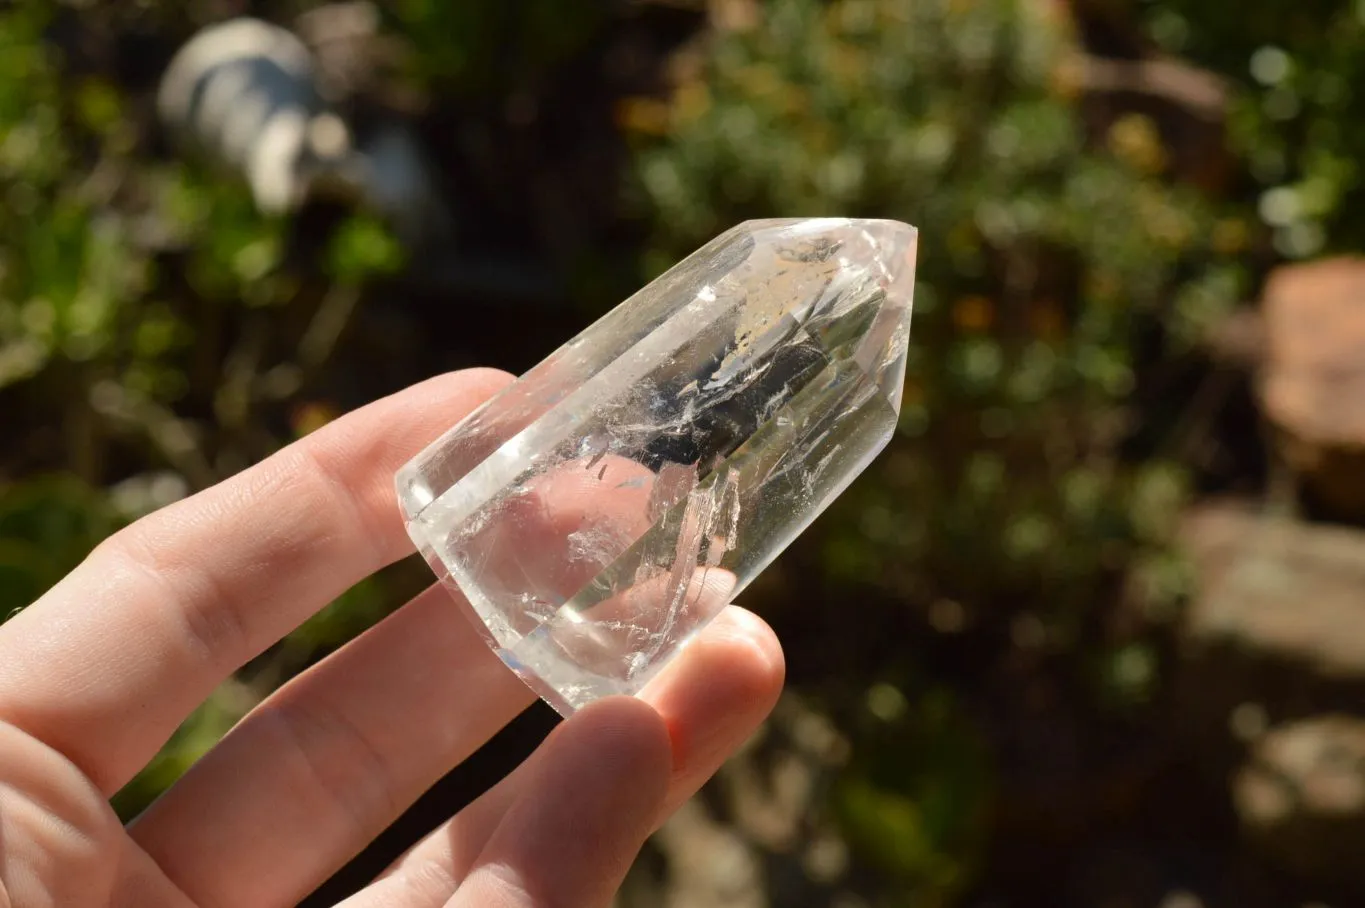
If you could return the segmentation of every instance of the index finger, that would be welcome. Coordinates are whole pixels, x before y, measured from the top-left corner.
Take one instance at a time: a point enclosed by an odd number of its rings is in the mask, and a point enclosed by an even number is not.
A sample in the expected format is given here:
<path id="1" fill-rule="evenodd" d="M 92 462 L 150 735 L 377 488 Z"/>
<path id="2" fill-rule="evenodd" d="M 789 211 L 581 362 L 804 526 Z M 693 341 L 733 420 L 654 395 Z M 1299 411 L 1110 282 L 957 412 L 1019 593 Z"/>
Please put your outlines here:
<path id="1" fill-rule="evenodd" d="M 473 370 L 437 377 L 349 414 L 218 485 L 143 519 L 105 541 L 77 569 L 32 606 L 0 628 L 0 719 L 62 751 L 108 794 L 117 790 L 154 755 L 178 725 L 221 681 L 359 580 L 412 551 L 394 500 L 393 475 L 404 462 L 507 383 L 511 377 L 492 370 Z"/>

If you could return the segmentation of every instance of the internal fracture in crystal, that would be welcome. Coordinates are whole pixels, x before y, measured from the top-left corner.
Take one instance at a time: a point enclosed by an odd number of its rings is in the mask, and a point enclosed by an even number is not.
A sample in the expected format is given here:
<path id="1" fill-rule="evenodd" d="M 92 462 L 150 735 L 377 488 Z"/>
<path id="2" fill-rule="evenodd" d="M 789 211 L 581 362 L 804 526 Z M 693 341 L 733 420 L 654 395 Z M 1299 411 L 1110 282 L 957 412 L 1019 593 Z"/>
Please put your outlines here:
<path id="1" fill-rule="evenodd" d="M 809 219 L 746 222 L 724 233 L 631 297 L 467 417 L 398 472 L 397 487 L 409 533 L 437 574 L 469 602 L 481 629 L 500 657 L 542 697 L 565 715 L 601 696 L 638 693 L 858 475 L 889 441 L 898 418 L 912 306 L 917 231 L 905 224 L 881 220 Z"/>

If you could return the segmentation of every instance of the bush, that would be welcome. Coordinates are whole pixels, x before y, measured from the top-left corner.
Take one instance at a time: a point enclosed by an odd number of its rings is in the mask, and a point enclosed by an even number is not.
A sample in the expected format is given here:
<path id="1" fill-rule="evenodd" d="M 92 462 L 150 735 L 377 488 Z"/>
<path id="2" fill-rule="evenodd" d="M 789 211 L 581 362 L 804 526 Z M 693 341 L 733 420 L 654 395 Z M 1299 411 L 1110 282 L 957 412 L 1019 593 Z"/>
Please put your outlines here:
<path id="1" fill-rule="evenodd" d="M 839 614 L 820 626 L 850 638 L 849 676 L 820 686 L 829 708 L 851 714 L 864 694 L 933 657 L 912 622 L 1015 640 L 1020 648 L 1067 659 L 1096 710 L 1144 702 L 1157 691 L 1157 659 L 1141 622 L 1115 635 L 1106 605 L 1124 592 L 1150 616 L 1169 614 L 1183 592 L 1184 575 L 1168 544 L 1188 480 L 1160 443 L 1172 425 L 1132 407 L 1138 371 L 1178 359 L 1237 300 L 1242 273 L 1225 258 L 1249 230 L 1170 177 L 1155 124 L 1138 114 L 1122 117 L 1101 135 L 1086 131 L 1073 72 L 1078 50 L 1062 5 L 1002 0 L 962 3 L 945 0 L 774 0 L 757 19 L 711 35 L 693 51 L 667 104 L 641 99 L 631 112 L 639 153 L 637 199 L 654 217 L 654 270 L 736 221 L 751 217 L 837 215 L 903 219 L 921 228 L 909 372 L 898 434 L 890 449 L 811 532 L 819 564 L 781 563 L 805 579 L 789 588 L 828 590 L 822 607 Z M 973 833 L 923 820 L 927 792 L 967 792 L 949 813 L 968 824 L 990 775 L 959 756 L 926 767 L 918 752 L 954 724 L 913 708 L 891 722 L 899 731 L 858 732 L 853 752 L 873 754 L 892 771 L 857 773 L 836 800 L 837 811 L 864 856 L 932 904 L 961 885 L 955 870 L 972 855 Z M 959 715 L 951 687 L 937 714 Z M 790 605 L 763 598 L 759 608 L 779 614 Z M 957 677 L 956 695 L 968 696 L 974 681 Z"/>
<path id="2" fill-rule="evenodd" d="M 897 598 L 926 605 L 947 596 L 979 609 L 1043 606 L 1051 629 L 1063 635 L 1121 568 L 1166 536 L 1182 483 L 1172 464 L 1121 457 L 1121 443 L 1134 432 L 1129 404 L 1142 344 L 1158 328 L 1168 336 L 1162 355 L 1174 356 L 1236 300 L 1238 273 L 1209 248 L 1215 215 L 1191 191 L 1171 187 L 1148 155 L 1087 140 L 1065 77 L 1074 48 L 1064 19 L 1049 5 L 995 0 L 981 3 L 781 0 L 769 7 L 766 27 L 717 35 L 672 98 L 663 135 L 646 138 L 639 171 L 643 196 L 658 214 L 654 260 L 661 265 L 734 221 L 753 216 L 839 214 L 903 219 L 920 227 L 919 273 L 909 375 L 898 439 L 867 480 L 848 495 L 840 523 L 826 525 L 826 566 L 834 576 L 881 585 Z"/>

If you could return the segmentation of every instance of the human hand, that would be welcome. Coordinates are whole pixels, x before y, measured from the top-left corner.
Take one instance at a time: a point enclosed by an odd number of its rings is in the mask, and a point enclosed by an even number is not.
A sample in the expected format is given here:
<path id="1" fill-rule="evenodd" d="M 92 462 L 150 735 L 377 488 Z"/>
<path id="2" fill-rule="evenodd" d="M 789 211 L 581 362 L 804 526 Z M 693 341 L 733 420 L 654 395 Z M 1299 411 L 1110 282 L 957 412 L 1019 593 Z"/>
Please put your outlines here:
<path id="1" fill-rule="evenodd" d="M 392 476 L 399 466 L 509 379 L 482 369 L 436 378 L 343 417 L 245 472 L 136 523 L 100 545 L 78 569 L 0 629 L 0 908 L 264 908 L 293 905 L 355 855 L 431 785 L 531 702 L 534 695 L 495 658 L 445 589 L 432 587 L 372 629 L 270 695 L 136 821 L 124 828 L 107 802 L 160 748 L 182 720 L 228 676 L 357 581 L 411 551 L 393 499 Z M 610 698 L 587 707 L 558 727 L 525 764 L 406 853 L 371 885 L 345 902 L 348 908 L 606 906 L 646 836 L 703 783 L 768 714 L 782 685 L 783 663 L 777 640 L 760 620 L 732 605 L 694 642 L 643 699 Z"/>

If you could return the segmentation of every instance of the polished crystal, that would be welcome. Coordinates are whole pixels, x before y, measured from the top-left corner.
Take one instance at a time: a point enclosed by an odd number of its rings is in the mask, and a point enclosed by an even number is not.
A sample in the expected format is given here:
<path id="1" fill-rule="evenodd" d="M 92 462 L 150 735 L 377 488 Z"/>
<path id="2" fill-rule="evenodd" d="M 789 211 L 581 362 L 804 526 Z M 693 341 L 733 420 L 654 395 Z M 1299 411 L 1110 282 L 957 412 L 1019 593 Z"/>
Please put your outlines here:
<path id="1" fill-rule="evenodd" d="M 747 222 L 727 231 L 631 297 L 482 406 L 404 467 L 397 476 L 398 494 L 411 537 L 438 575 L 467 598 L 479 626 L 501 659 L 564 715 L 603 695 L 638 693 L 864 469 L 892 437 L 900 407 L 912 301 L 917 231 L 905 224 L 884 220 L 806 219 Z"/>

